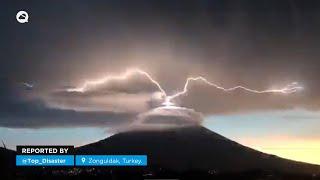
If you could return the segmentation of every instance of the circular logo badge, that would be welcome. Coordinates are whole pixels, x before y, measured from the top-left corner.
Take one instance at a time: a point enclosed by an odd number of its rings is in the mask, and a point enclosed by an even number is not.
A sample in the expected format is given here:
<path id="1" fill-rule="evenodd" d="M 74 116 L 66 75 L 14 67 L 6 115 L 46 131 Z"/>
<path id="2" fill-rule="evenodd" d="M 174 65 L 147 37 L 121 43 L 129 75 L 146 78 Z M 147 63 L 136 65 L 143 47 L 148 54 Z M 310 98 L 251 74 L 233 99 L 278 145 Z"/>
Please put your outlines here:
<path id="1" fill-rule="evenodd" d="M 20 23 L 24 23 L 28 22 L 29 16 L 27 12 L 25 11 L 19 11 L 16 15 L 16 20 Z"/>

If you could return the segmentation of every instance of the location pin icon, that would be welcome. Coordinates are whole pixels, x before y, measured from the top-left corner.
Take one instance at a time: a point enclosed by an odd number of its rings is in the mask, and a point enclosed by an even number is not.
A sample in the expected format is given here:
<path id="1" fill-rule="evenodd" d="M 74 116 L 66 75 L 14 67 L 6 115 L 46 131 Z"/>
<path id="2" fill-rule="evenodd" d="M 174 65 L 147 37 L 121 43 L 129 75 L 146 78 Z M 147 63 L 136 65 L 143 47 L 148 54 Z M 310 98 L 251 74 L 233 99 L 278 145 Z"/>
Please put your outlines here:
<path id="1" fill-rule="evenodd" d="M 86 159 L 84 157 L 82 158 L 81 159 L 82 163 L 84 163 Z"/>

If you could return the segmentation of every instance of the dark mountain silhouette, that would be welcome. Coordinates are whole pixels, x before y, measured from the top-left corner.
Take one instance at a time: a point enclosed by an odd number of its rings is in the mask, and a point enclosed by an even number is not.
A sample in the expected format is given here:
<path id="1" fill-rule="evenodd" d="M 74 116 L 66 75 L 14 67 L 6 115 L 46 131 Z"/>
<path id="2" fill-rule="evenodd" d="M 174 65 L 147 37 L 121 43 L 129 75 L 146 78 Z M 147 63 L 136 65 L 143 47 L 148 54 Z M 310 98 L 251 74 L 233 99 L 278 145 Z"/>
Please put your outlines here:
<path id="1" fill-rule="evenodd" d="M 198 126 L 196 127 L 178 128 L 159 131 L 135 131 L 119 133 L 100 141 L 76 148 L 76 154 L 118 154 L 133 155 L 144 154 L 148 155 L 148 167 L 68 167 L 37 167 L 15 168 L 15 152 L 4 148 L 0 148 L 0 158 L 1 167 L 0 179 L 37 179 L 45 177 L 47 179 L 81 179 L 150 179 L 154 178 L 161 179 L 171 178 L 176 179 L 291 179 L 319 179 L 320 166 L 284 159 L 276 156 L 263 153 L 244 146 L 228 139 L 203 127 Z"/>
<path id="2" fill-rule="evenodd" d="M 0 147 L 0 167 L 1 171 L 0 175 L 0 179 L 8 179 L 12 177 L 14 173 L 15 165 L 15 155 L 16 155 L 15 151 L 9 150 L 5 148 Z"/>
<path id="3" fill-rule="evenodd" d="M 119 133 L 101 141 L 80 147 L 76 150 L 78 154 L 144 154 L 148 155 L 148 163 L 149 167 L 164 168 L 176 172 L 199 171 L 214 173 L 229 173 L 242 172 L 254 170 L 258 170 L 276 172 L 304 174 L 314 174 L 320 172 L 320 166 L 283 159 L 273 155 L 265 154 L 239 144 L 209 130 L 203 127 L 191 127 L 174 129 L 159 131 L 136 131 Z"/>

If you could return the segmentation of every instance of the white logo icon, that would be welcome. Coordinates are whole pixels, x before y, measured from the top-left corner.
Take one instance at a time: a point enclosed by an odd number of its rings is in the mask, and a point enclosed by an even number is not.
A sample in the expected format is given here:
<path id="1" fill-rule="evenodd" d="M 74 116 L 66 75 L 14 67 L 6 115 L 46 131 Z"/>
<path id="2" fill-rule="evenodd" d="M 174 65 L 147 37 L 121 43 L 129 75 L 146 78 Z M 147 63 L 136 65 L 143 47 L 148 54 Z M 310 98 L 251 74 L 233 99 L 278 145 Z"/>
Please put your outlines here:
<path id="1" fill-rule="evenodd" d="M 83 163 L 87 160 L 85 158 L 81 158 L 82 163 Z"/>
<path id="2" fill-rule="evenodd" d="M 27 12 L 25 11 L 19 11 L 16 15 L 16 20 L 20 23 L 24 23 L 28 22 L 29 16 Z"/>

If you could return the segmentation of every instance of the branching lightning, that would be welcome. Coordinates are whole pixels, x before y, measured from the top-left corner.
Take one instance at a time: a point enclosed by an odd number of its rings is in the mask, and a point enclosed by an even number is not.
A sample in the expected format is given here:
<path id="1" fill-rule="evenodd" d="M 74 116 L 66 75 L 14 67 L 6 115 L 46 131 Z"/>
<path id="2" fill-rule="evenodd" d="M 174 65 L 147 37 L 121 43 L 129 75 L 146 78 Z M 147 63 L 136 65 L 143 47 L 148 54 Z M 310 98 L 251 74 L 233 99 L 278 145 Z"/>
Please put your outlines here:
<path id="1" fill-rule="evenodd" d="M 237 90 L 243 90 L 252 93 L 260 94 L 269 93 L 276 93 L 287 94 L 294 93 L 298 91 L 303 89 L 303 87 L 298 85 L 298 83 L 296 82 L 291 83 L 282 88 L 278 89 L 274 89 L 258 90 L 249 88 L 241 85 L 229 88 L 225 88 L 209 81 L 205 78 L 201 76 L 195 77 L 188 77 L 185 82 L 183 90 L 180 91 L 172 95 L 168 96 L 164 89 L 161 87 L 160 83 L 151 77 L 151 75 L 144 71 L 139 69 L 132 69 L 128 70 L 124 73 L 120 75 L 111 75 L 104 77 L 104 78 L 92 81 L 86 81 L 80 86 L 76 88 L 70 88 L 65 90 L 68 92 L 79 92 L 83 93 L 89 90 L 93 87 L 103 84 L 107 83 L 113 80 L 124 80 L 135 74 L 139 74 L 144 76 L 147 77 L 150 82 L 157 86 L 157 87 L 165 97 L 165 100 L 163 104 L 167 106 L 173 105 L 172 100 L 180 96 L 184 95 L 188 93 L 188 88 L 191 81 L 201 81 L 208 85 L 225 92 L 229 92 Z"/>
<path id="2" fill-rule="evenodd" d="M 148 73 L 139 69 L 131 69 L 129 70 L 128 70 L 124 73 L 120 75 L 113 75 L 107 76 L 101 79 L 92 81 L 85 81 L 84 84 L 79 87 L 75 88 L 69 88 L 65 90 L 68 92 L 81 92 L 81 93 L 85 92 L 90 89 L 89 88 L 103 84 L 107 83 L 113 80 L 124 80 L 135 74 L 139 74 L 144 76 L 148 78 L 150 81 L 151 82 L 156 85 L 161 92 L 166 96 L 166 93 L 157 81 L 152 78 Z"/>
<path id="3" fill-rule="evenodd" d="M 176 93 L 176 94 L 169 96 L 167 96 L 167 102 L 171 102 L 171 100 L 187 93 L 189 84 L 192 81 L 201 81 L 210 86 L 212 86 L 223 91 L 227 92 L 234 91 L 240 89 L 253 93 L 259 94 L 268 93 L 278 93 L 287 94 L 296 92 L 299 90 L 303 89 L 303 87 L 298 85 L 298 83 L 296 82 L 291 83 L 284 87 L 280 89 L 273 89 L 261 90 L 257 90 L 242 86 L 237 86 L 229 88 L 225 88 L 211 82 L 201 76 L 197 77 L 191 77 L 187 78 L 186 82 L 182 91 Z"/>

